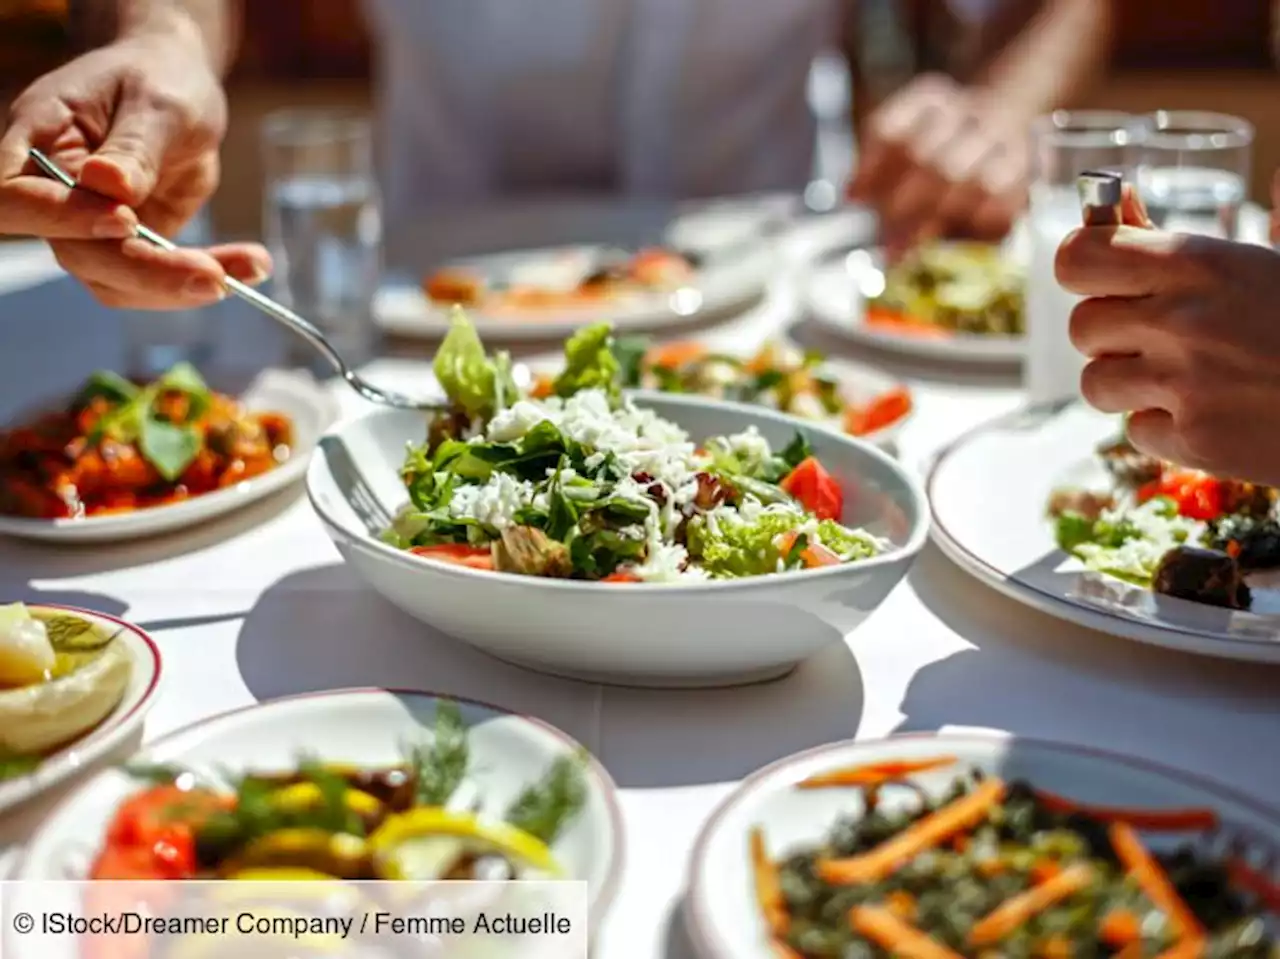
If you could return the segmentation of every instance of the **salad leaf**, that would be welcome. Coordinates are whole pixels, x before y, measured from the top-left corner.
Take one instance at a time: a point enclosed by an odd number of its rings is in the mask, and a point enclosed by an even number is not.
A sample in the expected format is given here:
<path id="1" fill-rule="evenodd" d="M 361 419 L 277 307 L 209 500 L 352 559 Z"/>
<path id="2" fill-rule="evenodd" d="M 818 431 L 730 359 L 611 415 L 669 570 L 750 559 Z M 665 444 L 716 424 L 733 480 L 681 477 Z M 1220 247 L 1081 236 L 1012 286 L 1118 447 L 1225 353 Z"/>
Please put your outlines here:
<path id="1" fill-rule="evenodd" d="M 187 417 L 188 421 L 198 419 L 207 411 L 212 402 L 212 393 L 205 381 L 192 365 L 184 362 L 177 364 L 159 378 L 154 385 L 156 393 L 173 392 L 182 394 L 187 398 L 189 406 Z"/>
<path id="2" fill-rule="evenodd" d="M 651 344 L 648 337 L 640 336 L 616 338 L 611 349 L 619 367 L 617 378 L 622 388 L 639 388 L 642 382 L 644 359 L 648 352 Z"/>
<path id="3" fill-rule="evenodd" d="M 688 550 L 714 578 L 732 578 L 766 574 L 777 571 L 780 560 L 786 569 L 796 568 L 804 549 L 816 541 L 845 558 L 863 558 L 875 555 L 879 550 L 878 544 L 866 534 L 848 529 L 833 521 L 820 521 L 812 527 L 810 518 L 800 510 L 792 508 L 775 508 L 763 512 L 752 522 L 723 518 L 712 524 L 698 516 L 688 524 Z M 784 533 L 797 531 L 804 527 L 805 546 L 797 550 L 794 542 L 785 556 L 777 543 Z"/>
<path id="4" fill-rule="evenodd" d="M 34 771 L 41 763 L 41 757 L 33 755 L 11 753 L 6 751 L 0 751 L 0 782 L 26 775 Z"/>
<path id="5" fill-rule="evenodd" d="M 540 781 L 526 788 L 516 799 L 504 817 L 508 823 L 548 844 L 552 844 L 566 825 L 579 812 L 586 802 L 587 790 L 585 775 L 586 759 L 581 753 L 558 758 Z"/>
<path id="6" fill-rule="evenodd" d="M 519 395 L 512 378 L 510 358 L 503 353 L 494 359 L 488 357 L 477 332 L 462 309 L 454 309 L 448 333 L 437 351 L 433 366 L 436 377 L 451 402 L 471 417 L 483 417 L 503 408 Z"/>
<path id="7" fill-rule="evenodd" d="M 613 398 L 619 394 L 618 376 L 620 365 L 612 350 L 613 343 L 612 328 L 609 323 L 599 323 L 579 330 L 565 342 L 565 366 L 554 382 L 553 390 L 558 397 L 569 397 L 581 391 L 591 389 L 603 389 Z"/>
<path id="8" fill-rule="evenodd" d="M 90 376 L 80 391 L 78 402 L 82 406 L 97 397 L 103 397 L 115 403 L 125 403 L 135 398 L 141 390 L 138 386 L 113 371 L 97 371 Z"/>
<path id="9" fill-rule="evenodd" d="M 172 482 L 180 478 L 198 455 L 203 445 L 200 436 L 192 426 L 174 424 L 149 416 L 143 416 L 138 431 L 138 448 L 142 454 L 165 480 Z"/>
<path id="10" fill-rule="evenodd" d="M 779 455 L 782 460 L 790 469 L 794 469 L 803 461 L 813 455 L 813 451 L 807 437 L 802 433 L 797 431 L 788 446 L 784 448 Z"/>

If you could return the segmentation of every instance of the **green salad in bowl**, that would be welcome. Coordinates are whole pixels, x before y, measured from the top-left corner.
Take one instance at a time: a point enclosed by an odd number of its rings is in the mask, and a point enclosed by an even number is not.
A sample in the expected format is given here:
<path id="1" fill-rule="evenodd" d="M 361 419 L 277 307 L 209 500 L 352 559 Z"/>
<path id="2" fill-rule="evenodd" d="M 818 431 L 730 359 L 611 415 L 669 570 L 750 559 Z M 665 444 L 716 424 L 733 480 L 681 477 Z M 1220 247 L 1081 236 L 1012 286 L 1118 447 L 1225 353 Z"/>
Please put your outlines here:
<path id="1" fill-rule="evenodd" d="M 755 426 L 695 442 L 684 428 L 621 393 L 611 327 L 605 323 L 583 329 L 566 342 L 564 368 L 539 398 L 518 390 L 507 355 L 487 353 L 473 326 L 459 310 L 434 362 L 435 373 L 453 408 L 432 418 L 425 443 L 411 445 L 400 473 L 409 499 L 383 537 L 385 542 L 431 560 L 481 570 L 569 580 L 680 583 L 739 578 L 853 563 L 882 554 L 889 545 L 870 532 L 844 525 L 845 489 L 814 454 L 806 435 L 798 432 L 785 444 L 772 445 Z"/>

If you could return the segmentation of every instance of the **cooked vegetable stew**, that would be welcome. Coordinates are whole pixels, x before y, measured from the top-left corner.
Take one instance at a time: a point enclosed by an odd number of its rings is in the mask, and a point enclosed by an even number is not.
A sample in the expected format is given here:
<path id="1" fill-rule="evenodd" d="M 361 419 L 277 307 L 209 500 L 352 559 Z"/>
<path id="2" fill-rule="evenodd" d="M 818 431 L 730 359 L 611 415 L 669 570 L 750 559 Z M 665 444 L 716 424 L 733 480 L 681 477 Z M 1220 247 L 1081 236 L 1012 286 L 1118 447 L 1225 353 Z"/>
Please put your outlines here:
<path id="1" fill-rule="evenodd" d="M 116 812 L 90 876 L 94 879 L 251 879 L 261 881 L 313 878 L 405 880 L 551 878 L 564 874 L 550 849 L 578 815 L 586 799 L 583 757 L 566 757 L 553 763 L 540 780 L 527 786 L 500 816 L 485 811 L 485 796 L 467 797 L 465 786 L 473 763 L 466 729 L 456 704 L 441 703 L 429 742 L 410 749 L 402 765 L 369 769 L 307 761 L 288 771 L 244 774 L 227 789 L 200 784 L 190 772 L 165 767 L 131 769 L 132 775 L 153 785 L 128 799 Z"/>
<path id="2" fill-rule="evenodd" d="M 291 422 L 281 414 L 246 412 L 235 399 L 210 390 L 194 368 L 181 363 L 150 385 L 138 385 L 106 371 L 93 374 L 66 409 L 43 415 L 0 436 L 0 513 L 43 519 L 72 518 L 158 506 L 218 490 L 273 469 L 289 458 L 293 441 Z"/>
<path id="3" fill-rule="evenodd" d="M 833 771 L 798 784 L 801 789 L 854 789 L 860 793 L 859 812 L 839 821 L 821 844 L 772 857 L 765 834 L 755 829 L 749 839 L 755 894 L 779 958 L 840 959 L 904 956 L 914 959 L 1132 957 L 1275 957 L 1280 951 L 1271 926 L 1280 898 L 1280 888 L 1251 865 L 1245 851 L 1233 850 L 1223 859 L 1200 851 L 1223 827 L 1213 810 L 1143 810 L 1085 806 L 1019 781 L 1006 782 L 975 770 L 960 774 L 946 794 L 933 798 L 909 779 L 919 772 L 955 764 L 950 756 L 919 763 L 892 763 Z M 1165 833 L 1159 852 L 1147 843 Z M 1182 844 L 1170 848 L 1168 837 L 1177 836 Z"/>

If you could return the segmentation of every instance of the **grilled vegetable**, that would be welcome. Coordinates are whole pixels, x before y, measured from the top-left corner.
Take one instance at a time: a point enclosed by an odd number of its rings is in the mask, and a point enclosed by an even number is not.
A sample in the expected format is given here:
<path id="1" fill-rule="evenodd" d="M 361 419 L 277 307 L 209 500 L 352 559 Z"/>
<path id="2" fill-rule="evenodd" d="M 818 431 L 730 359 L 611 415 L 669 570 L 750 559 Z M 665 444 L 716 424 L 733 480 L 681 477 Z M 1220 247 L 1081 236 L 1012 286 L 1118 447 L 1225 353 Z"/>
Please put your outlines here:
<path id="1" fill-rule="evenodd" d="M 1247 609 L 1251 602 L 1251 595 L 1239 565 L 1234 558 L 1224 552 L 1191 546 L 1181 546 L 1169 551 L 1162 559 L 1156 571 L 1152 586 L 1155 592 L 1179 598 L 1232 609 Z"/>

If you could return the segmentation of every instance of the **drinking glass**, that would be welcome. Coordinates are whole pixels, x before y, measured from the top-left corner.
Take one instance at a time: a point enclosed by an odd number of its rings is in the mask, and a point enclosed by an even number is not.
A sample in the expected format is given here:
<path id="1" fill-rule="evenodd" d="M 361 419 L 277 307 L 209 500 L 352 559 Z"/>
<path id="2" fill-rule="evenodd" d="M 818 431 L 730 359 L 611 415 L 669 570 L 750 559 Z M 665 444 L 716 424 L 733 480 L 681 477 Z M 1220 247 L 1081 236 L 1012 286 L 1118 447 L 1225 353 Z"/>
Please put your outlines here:
<path id="1" fill-rule="evenodd" d="M 1153 223 L 1161 229 L 1214 236 L 1227 239 L 1239 239 L 1240 211 L 1247 197 L 1251 171 L 1251 153 L 1254 136 L 1253 125 L 1242 119 L 1222 114 L 1188 111 L 1159 111 L 1151 116 L 1152 127 L 1145 139 L 1138 187 Z"/>
<path id="2" fill-rule="evenodd" d="M 371 125 L 366 117 L 328 111 L 290 111 L 271 115 L 264 121 L 263 140 L 265 176 L 264 213 L 266 242 L 275 262 L 274 293 L 279 299 L 319 327 L 349 362 L 358 365 L 374 357 L 378 343 L 370 310 L 380 277 L 382 237 L 379 196 L 375 176 Z M 333 372 L 309 345 L 290 339 L 291 359 L 296 364 L 327 375 Z"/>
<path id="3" fill-rule="evenodd" d="M 1026 290 L 1026 357 L 1023 379 L 1031 402 L 1055 401 L 1078 395 L 1080 374 L 1085 361 L 1069 343 L 1069 316 L 1079 299 L 1059 286 L 1054 276 L 1056 250 L 1069 232 L 1083 224 L 1076 180 L 1079 174 L 1093 168 L 1118 172 L 1131 182 L 1140 160 L 1139 149 L 1152 123 L 1149 118 L 1108 111 L 1059 111 L 1034 121 L 1031 136 L 1031 180 L 1029 190 L 1029 223 L 1031 258 Z"/>
<path id="4" fill-rule="evenodd" d="M 215 353 L 216 306 L 168 311 L 132 310 L 122 313 L 121 320 L 127 375 L 146 380 L 153 379 L 182 361 L 201 369 L 211 362 Z M 213 243 L 213 232 L 207 209 L 201 209 L 174 239 L 178 245 L 186 247 L 206 247 Z"/>

